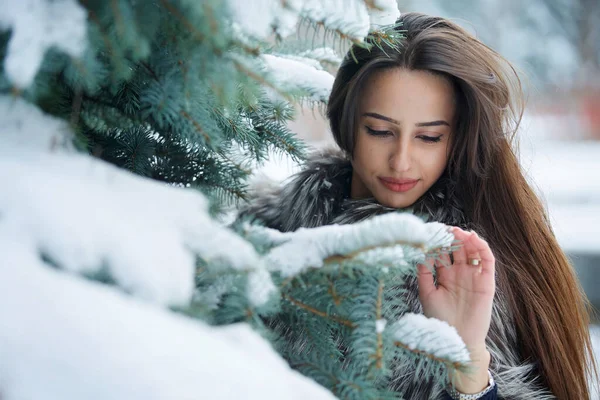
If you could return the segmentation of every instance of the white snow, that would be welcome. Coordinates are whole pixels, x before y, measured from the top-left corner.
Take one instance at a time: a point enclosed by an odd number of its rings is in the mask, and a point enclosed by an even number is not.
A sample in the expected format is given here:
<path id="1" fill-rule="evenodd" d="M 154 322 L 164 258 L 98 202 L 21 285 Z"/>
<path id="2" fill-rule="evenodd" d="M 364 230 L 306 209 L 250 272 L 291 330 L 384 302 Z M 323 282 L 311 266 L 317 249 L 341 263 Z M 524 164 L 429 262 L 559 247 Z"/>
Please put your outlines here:
<path id="1" fill-rule="evenodd" d="M 142 399 L 152 400 L 219 399 L 335 399 L 332 394 L 309 379 L 290 369 L 265 340 L 259 337 L 248 325 L 239 324 L 223 328 L 215 328 L 139 301 L 112 288 L 46 267 L 20 238 L 1 230 L 0 235 L 0 353 L 0 393 L 3 400 L 44 399 L 51 400 L 119 400 Z"/>
<path id="2" fill-rule="evenodd" d="M 446 360 L 450 363 L 468 364 L 470 361 L 470 355 L 464 343 L 455 328 L 443 321 L 432 318 L 428 318 L 421 314 L 407 313 L 390 327 L 394 332 L 395 339 L 402 343 L 407 347 L 412 350 L 422 351 L 432 355 L 437 358 Z"/>
<path id="3" fill-rule="evenodd" d="M 384 330 L 387 324 L 387 320 L 385 319 L 378 319 L 380 320 L 376 320 L 376 332 L 378 333 L 382 333 Z"/>
<path id="4" fill-rule="evenodd" d="M 327 101 L 333 85 L 334 78 L 329 72 L 322 70 L 316 68 L 303 62 L 283 57 L 266 54 L 262 56 L 269 72 L 273 77 L 273 79 L 281 85 L 283 89 L 290 90 L 297 88 L 309 91 L 312 99 L 316 101 Z"/>
<path id="5" fill-rule="evenodd" d="M 376 246 L 392 245 L 398 242 L 408 243 L 413 246 L 421 248 L 422 252 L 415 252 L 415 256 L 433 249 L 450 245 L 454 238 L 445 225 L 438 223 L 424 223 L 420 218 L 408 213 L 393 213 L 385 215 L 378 216 L 359 223 L 346 225 L 331 225 L 308 229 L 302 228 L 294 232 L 277 235 L 279 239 L 288 237 L 288 241 L 273 249 L 267 256 L 268 268 L 281 271 L 283 276 L 292 276 L 300 273 L 308 268 L 317 268 L 322 266 L 325 259 L 335 255 L 347 255 Z"/>
<path id="6" fill-rule="evenodd" d="M 2 11 L 0 15 L 0 30 L 12 29 L 12 35 L 9 42 L 4 67 L 7 76 L 12 83 L 21 88 L 26 88 L 31 84 L 43 60 L 46 51 L 51 47 L 55 47 L 74 57 L 81 56 L 87 44 L 87 11 L 75 0 L 4 0 L 2 6 Z"/>
<path id="7" fill-rule="evenodd" d="M 366 6 L 363 0 L 305 0 L 304 6 L 301 15 L 313 21 L 321 24 L 330 30 L 336 31 L 343 34 L 353 41 L 362 42 L 369 32 L 370 26 L 370 17 Z"/>
<path id="8" fill-rule="evenodd" d="M 300 10 L 302 6 L 302 0 L 296 0 L 277 1 L 271 0 L 255 0 L 251 1 L 243 0 L 228 0 L 230 11 L 234 20 L 241 28 L 245 32 L 250 35 L 259 39 L 266 39 L 275 31 L 283 37 L 287 36 L 294 32 L 298 23 Z"/>
<path id="9" fill-rule="evenodd" d="M 398 8 L 397 0 L 373 0 L 374 8 L 369 8 L 369 13 L 371 21 L 371 30 L 377 29 L 383 25 L 389 25 L 394 24 L 401 14 Z"/>
<path id="10" fill-rule="evenodd" d="M 192 296 L 195 258 L 198 254 L 206 260 L 222 260 L 234 268 L 257 271 L 264 267 L 252 245 L 209 218 L 207 200 L 198 193 L 139 177 L 102 161 L 68 151 L 56 144 L 68 137 L 66 125 L 19 101 L 0 97 L 0 111 L 7 122 L 0 130 L 0 186 L 3 194 L 0 198 L 0 234 L 19 238 L 19 242 L 37 257 L 43 255 L 65 270 L 85 274 L 107 271 L 120 287 L 126 291 L 147 300 L 163 304 L 186 304 Z M 256 301 L 266 296 L 267 285 L 250 289 Z"/>
<path id="11" fill-rule="evenodd" d="M 19 97 L 12 97 L 0 94 L 0 153 L 17 147 L 45 151 L 63 149 L 70 149 L 69 143 L 72 138 L 72 133 L 68 124 L 66 121 L 45 114 L 38 108 Z"/>
<path id="12" fill-rule="evenodd" d="M 280 37 L 284 38 L 290 36 L 296 32 L 299 19 L 303 4 L 305 0 L 280 0 L 273 2 L 280 4 L 281 9 L 275 13 L 273 25 L 275 30 Z"/>
<path id="13" fill-rule="evenodd" d="M 0 230 L 20 237 L 21 243 L 27 244 L 32 254 L 43 253 L 65 270 L 86 274 L 100 271 L 106 268 L 121 287 L 139 297 L 163 304 L 186 304 L 192 295 L 195 255 L 199 254 L 208 260 L 219 258 L 240 269 L 254 269 L 261 265 L 251 245 L 209 219 L 206 200 L 197 193 L 183 189 L 171 187 L 129 174 L 110 165 L 84 156 L 72 155 L 52 155 L 22 152 L 17 156 L 0 158 L 0 185 L 6 193 L 0 199 Z"/>
<path id="14" fill-rule="evenodd" d="M 269 271 L 263 268 L 258 268 L 248 274 L 248 287 L 247 296 L 251 304 L 255 306 L 259 306 L 267 302 L 271 295 L 275 293 L 279 293 L 272 280 Z"/>
<path id="15" fill-rule="evenodd" d="M 317 60 L 321 63 L 325 63 L 338 66 L 342 62 L 342 57 L 335 52 L 332 48 L 324 47 L 320 47 L 314 49 L 305 51 L 300 53 L 299 56 Z"/>
<path id="16" fill-rule="evenodd" d="M 398 246 L 380 247 L 375 248 L 359 253 L 354 259 L 363 263 L 373 265 L 385 265 L 387 269 L 388 267 L 402 268 L 411 268 L 411 259 L 410 254 L 405 253 L 403 246 L 399 245 Z"/>
<path id="17" fill-rule="evenodd" d="M 300 19 L 307 19 L 331 31 L 335 31 L 349 39 L 356 42 L 362 42 L 371 29 L 377 29 L 382 25 L 394 24 L 400 13 L 395 0 L 374 0 L 368 8 L 364 0 L 255 0 L 251 1 L 239 0 L 228 0 L 231 15 L 235 24 L 239 25 L 245 33 L 259 39 L 266 40 L 275 32 L 283 38 L 295 33 Z"/>

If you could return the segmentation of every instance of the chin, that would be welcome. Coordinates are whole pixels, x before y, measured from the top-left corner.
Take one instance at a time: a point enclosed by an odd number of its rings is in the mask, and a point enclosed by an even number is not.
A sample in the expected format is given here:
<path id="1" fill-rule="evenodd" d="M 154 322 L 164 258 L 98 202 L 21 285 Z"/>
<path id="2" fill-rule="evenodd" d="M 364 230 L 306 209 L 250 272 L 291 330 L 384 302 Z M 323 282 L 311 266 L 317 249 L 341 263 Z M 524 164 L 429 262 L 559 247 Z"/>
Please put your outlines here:
<path id="1" fill-rule="evenodd" d="M 381 204 L 388 207 L 399 209 L 405 208 L 409 207 L 413 205 L 415 201 L 411 199 L 407 199 L 393 198 L 396 196 L 387 196 L 380 198 L 376 198 L 377 201 Z"/>

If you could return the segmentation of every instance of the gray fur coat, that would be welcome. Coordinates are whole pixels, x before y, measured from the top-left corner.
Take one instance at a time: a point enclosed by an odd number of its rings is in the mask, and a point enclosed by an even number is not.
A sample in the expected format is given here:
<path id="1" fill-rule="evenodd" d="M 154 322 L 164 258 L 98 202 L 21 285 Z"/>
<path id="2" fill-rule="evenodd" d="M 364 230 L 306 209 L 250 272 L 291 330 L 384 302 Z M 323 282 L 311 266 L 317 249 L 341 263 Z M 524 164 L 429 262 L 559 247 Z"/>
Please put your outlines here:
<path id="1" fill-rule="evenodd" d="M 349 199 L 349 192 L 352 168 L 347 158 L 340 151 L 325 151 L 312 156 L 301 171 L 282 187 L 260 190 L 252 194 L 252 200 L 242 210 L 241 215 L 257 219 L 269 227 L 283 231 L 293 231 L 301 227 L 315 227 L 330 224 L 344 224 L 357 222 L 375 215 L 395 211 L 377 203 L 374 199 L 356 200 Z M 535 365 L 521 359 L 518 350 L 517 339 L 512 315 L 502 294 L 502 288 L 497 288 L 487 345 L 492 357 L 491 370 L 498 386 L 498 391 L 500 399 L 529 400 L 547 400 L 555 398 L 538 384 L 535 374 Z M 413 213 L 426 216 L 430 220 L 465 228 L 470 228 L 457 198 L 452 192 L 453 184 L 444 175 L 413 207 Z M 415 376 L 415 371 L 410 364 L 395 366 L 393 384 L 394 389 L 403 393 L 405 399 L 441 399 L 444 392 L 443 387 Z M 412 280 L 409 284 L 406 301 L 412 312 L 422 313 L 416 281 Z"/>

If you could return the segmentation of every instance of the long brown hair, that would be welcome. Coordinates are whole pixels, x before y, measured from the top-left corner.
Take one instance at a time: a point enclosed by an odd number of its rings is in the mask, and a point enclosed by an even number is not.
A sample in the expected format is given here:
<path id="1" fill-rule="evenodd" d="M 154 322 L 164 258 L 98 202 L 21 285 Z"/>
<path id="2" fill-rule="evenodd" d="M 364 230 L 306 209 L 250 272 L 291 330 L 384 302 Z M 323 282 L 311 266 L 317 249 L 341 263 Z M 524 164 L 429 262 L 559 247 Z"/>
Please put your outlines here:
<path id="1" fill-rule="evenodd" d="M 416 13 L 407 13 L 398 20 L 405 35 L 397 44 L 399 49 L 373 47 L 369 50 L 354 46 L 346 57 L 337 74 L 329 101 L 327 113 L 334 138 L 339 146 L 351 156 L 354 149 L 360 92 L 368 78 L 382 69 L 401 68 L 426 71 L 446 77 L 455 86 L 457 122 L 453 135 L 447 172 L 457 186 L 456 192 L 465 208 L 470 227 L 480 233 L 490 244 L 497 260 L 497 285 L 506 295 L 515 319 L 521 356 L 526 360 L 536 363 L 541 382 L 559 399 L 589 399 L 588 377 L 597 377 L 597 368 L 593 355 L 589 331 L 590 305 L 579 284 L 573 269 L 553 234 L 544 207 L 524 177 L 512 145 L 524 108 L 523 92 L 518 74 L 504 58 L 455 24 L 445 19 Z"/>

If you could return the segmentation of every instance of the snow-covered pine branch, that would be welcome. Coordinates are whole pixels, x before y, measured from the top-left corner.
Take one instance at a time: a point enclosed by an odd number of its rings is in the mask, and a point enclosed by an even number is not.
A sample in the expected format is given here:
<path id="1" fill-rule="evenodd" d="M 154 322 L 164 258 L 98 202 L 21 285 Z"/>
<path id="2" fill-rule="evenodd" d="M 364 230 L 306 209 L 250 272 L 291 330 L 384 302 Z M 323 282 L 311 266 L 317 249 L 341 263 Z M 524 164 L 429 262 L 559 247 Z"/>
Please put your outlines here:
<path id="1" fill-rule="evenodd" d="M 206 199 L 199 193 L 139 177 L 102 161 L 60 149 L 57 145 L 71 134 L 65 122 L 43 114 L 35 107 L 18 98 L 0 97 L 0 115 L 4 126 L 0 141 L 0 184 L 5 194 L 0 197 L 0 233 L 17 238 L 30 253 L 61 269 L 86 275 L 105 274 L 126 291 L 151 302 L 173 305 L 187 305 L 193 293 L 195 261 L 198 255 L 208 262 L 219 261 L 237 270 L 254 270 L 263 279 L 269 279 L 269 274 L 261 273 L 262 263 L 251 245 L 210 218 Z M 260 303 L 268 294 L 264 290 L 273 287 L 265 280 L 256 291 L 250 289 L 255 301 Z M 9 255 L 0 253 L 0 261 Z"/>
<path id="2" fill-rule="evenodd" d="M 417 368 L 432 368 L 437 370 L 446 369 L 453 369 L 466 370 L 470 361 L 470 356 L 465 344 L 455 328 L 443 321 L 433 318 L 428 318 L 421 314 L 407 313 L 399 320 L 385 327 L 393 337 L 395 345 L 410 355 L 417 362 Z"/>
<path id="3" fill-rule="evenodd" d="M 363 0 L 305 0 L 303 8 L 301 12 L 301 16 L 317 26 L 335 34 L 354 43 L 361 43 L 369 32 L 371 26 L 369 13 L 366 5 Z"/>
<path id="4" fill-rule="evenodd" d="M 275 32 L 282 39 L 294 32 L 301 21 L 307 21 L 318 29 L 323 29 L 351 42 L 361 43 L 371 30 L 377 30 L 381 26 L 394 24 L 400 13 L 394 0 L 261 0 L 252 2 L 237 0 L 228 0 L 236 35 L 242 43 L 248 43 L 252 40 L 265 41 Z M 300 97 L 308 97 L 309 101 L 326 103 L 335 77 L 323 70 L 321 63 L 337 66 L 342 59 L 331 48 L 320 48 L 306 51 L 299 55 L 267 54 L 262 56 L 267 74 L 263 82 L 270 93 L 273 89 L 288 93 L 301 92 Z M 255 69 L 242 60 L 237 63 L 250 73 Z M 281 97 L 276 93 L 271 93 L 274 98 Z M 270 87 L 273 82 L 277 87 Z"/>
<path id="5" fill-rule="evenodd" d="M 230 11 L 235 22 L 239 24 L 246 33 L 258 39 L 265 40 L 275 32 L 279 37 L 284 38 L 294 33 L 300 20 L 305 20 L 340 37 L 356 43 L 361 43 L 370 30 L 377 30 L 380 26 L 394 24 L 400 14 L 395 0 L 260 0 L 251 2 L 240 0 L 228 0 Z"/>
<path id="6" fill-rule="evenodd" d="M 370 30 L 377 30 L 380 26 L 387 25 L 392 25 L 400 16 L 400 12 L 397 5 L 397 0 L 364 0 L 367 6 L 371 22 Z"/>
<path id="7" fill-rule="evenodd" d="M 101 284 L 83 279 L 46 266 L 19 235 L 0 229 L 0 318 L 3 327 L 0 331 L 0 395 L 3 400 L 35 399 L 88 400 L 119 400 L 142 399 L 150 400 L 235 399 L 265 400 L 270 399 L 305 399 L 334 400 L 334 395 L 313 381 L 290 369 L 272 347 L 246 324 L 216 328 L 140 301 Z"/>
<path id="8" fill-rule="evenodd" d="M 275 82 L 285 91 L 293 92 L 295 90 L 300 90 L 308 94 L 310 100 L 317 102 L 327 102 L 333 85 L 334 77 L 328 72 L 318 68 L 316 65 L 310 65 L 304 60 L 296 60 L 283 56 L 266 54 L 262 57 L 266 65 L 268 74 L 272 76 Z"/>
<path id="9" fill-rule="evenodd" d="M 228 0 L 229 8 L 233 19 L 241 28 L 245 33 L 256 39 L 265 40 L 275 32 L 281 37 L 285 37 L 290 35 L 296 31 L 304 1 L 305 0 L 256 0 L 252 1 L 242 0 Z"/>
<path id="10" fill-rule="evenodd" d="M 301 273 L 310 268 L 320 268 L 326 263 L 350 259 L 376 265 L 401 261 L 403 265 L 409 265 L 415 261 L 423 261 L 427 253 L 441 251 L 442 248 L 451 246 L 454 238 L 447 226 L 436 222 L 426 223 L 418 217 L 407 213 L 391 213 L 350 225 L 332 225 L 314 228 L 302 228 L 294 232 L 282 233 L 259 227 L 246 227 L 246 233 L 250 240 L 262 247 L 270 245 L 275 247 L 266 255 L 267 267 L 271 270 L 281 271 L 282 276 L 293 276 Z"/>
<path id="11" fill-rule="evenodd" d="M 307 50 L 299 54 L 299 56 L 310 59 L 315 60 L 321 64 L 321 66 L 326 65 L 336 67 L 341 63 L 342 57 L 337 54 L 332 48 L 326 47 L 320 47 L 311 50 Z"/>
<path id="12" fill-rule="evenodd" d="M 8 45 L 4 62 L 4 70 L 11 83 L 19 88 L 27 88 L 32 82 L 39 68 L 48 49 L 55 47 L 74 57 L 82 56 L 87 44 L 87 11 L 75 0 L 59 0 L 55 1 L 39 0 L 8 0 L 3 2 L 0 18 L 0 30 L 11 29 L 12 35 Z"/>

